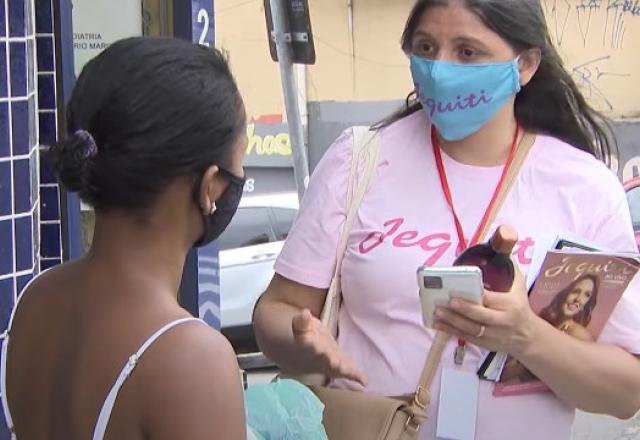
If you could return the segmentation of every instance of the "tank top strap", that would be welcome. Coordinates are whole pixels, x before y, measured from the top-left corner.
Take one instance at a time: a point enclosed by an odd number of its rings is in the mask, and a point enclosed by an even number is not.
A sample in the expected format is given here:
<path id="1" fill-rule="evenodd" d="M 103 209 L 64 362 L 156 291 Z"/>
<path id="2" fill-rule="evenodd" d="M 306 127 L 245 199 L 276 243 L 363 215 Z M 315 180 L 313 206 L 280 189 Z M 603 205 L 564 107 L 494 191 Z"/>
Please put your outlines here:
<path id="1" fill-rule="evenodd" d="M 161 328 L 145 341 L 141 347 L 133 354 L 128 359 L 102 405 L 94 431 L 93 440 L 102 440 L 105 434 L 109 421 L 114 406 L 119 392 L 127 379 L 136 367 L 138 361 L 149 347 L 166 332 L 179 325 L 193 321 L 197 321 L 207 325 L 203 321 L 197 318 L 190 317 L 177 320 L 170 323 Z"/>

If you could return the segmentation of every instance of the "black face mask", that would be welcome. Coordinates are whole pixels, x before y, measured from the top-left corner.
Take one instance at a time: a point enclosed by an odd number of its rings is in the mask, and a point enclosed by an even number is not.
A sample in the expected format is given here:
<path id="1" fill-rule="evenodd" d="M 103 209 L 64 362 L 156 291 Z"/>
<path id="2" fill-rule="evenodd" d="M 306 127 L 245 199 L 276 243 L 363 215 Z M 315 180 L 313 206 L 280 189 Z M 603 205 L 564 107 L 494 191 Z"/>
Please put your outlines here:
<path id="1" fill-rule="evenodd" d="M 194 247 L 200 247 L 205 246 L 216 240 L 225 230 L 231 221 L 237 210 L 243 194 L 244 185 L 246 179 L 238 177 L 221 168 L 219 171 L 222 176 L 230 182 L 225 191 L 215 203 L 216 209 L 210 214 L 204 216 L 204 232 L 200 239 L 195 243 Z M 195 188 L 196 202 L 199 206 L 199 192 L 200 184 Z"/>

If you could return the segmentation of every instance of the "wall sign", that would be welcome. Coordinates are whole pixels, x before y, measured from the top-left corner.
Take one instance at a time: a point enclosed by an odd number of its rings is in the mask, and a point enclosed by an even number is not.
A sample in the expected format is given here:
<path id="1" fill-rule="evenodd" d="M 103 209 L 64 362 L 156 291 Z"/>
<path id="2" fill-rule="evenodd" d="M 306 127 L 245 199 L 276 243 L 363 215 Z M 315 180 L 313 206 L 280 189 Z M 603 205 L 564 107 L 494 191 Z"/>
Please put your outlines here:
<path id="1" fill-rule="evenodd" d="M 142 35 L 142 2 L 127 0 L 72 0 L 74 55 L 76 76 L 80 73 L 84 65 L 114 42 L 124 38 Z"/>
<path id="2" fill-rule="evenodd" d="M 193 34 L 192 41 L 208 47 L 213 47 L 215 43 L 214 9 L 213 0 L 192 0 L 192 22 Z"/>

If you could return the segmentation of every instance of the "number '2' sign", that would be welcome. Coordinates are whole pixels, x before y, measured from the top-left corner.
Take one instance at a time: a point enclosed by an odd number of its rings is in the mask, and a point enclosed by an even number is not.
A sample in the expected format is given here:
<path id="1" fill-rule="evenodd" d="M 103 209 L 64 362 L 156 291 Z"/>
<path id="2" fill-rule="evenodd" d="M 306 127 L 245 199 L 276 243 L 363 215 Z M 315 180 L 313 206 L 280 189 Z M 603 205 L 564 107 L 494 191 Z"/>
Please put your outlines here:
<path id="1" fill-rule="evenodd" d="M 214 12 L 214 0 L 192 0 L 192 26 L 193 30 L 192 41 L 208 47 L 213 47 L 215 43 Z"/>

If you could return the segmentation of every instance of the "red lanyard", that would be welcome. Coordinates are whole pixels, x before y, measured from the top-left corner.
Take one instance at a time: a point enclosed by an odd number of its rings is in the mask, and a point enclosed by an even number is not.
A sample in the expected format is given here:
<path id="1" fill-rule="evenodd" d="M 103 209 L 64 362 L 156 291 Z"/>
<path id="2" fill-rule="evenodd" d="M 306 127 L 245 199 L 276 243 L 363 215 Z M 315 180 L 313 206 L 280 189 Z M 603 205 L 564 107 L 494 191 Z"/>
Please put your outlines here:
<path id="1" fill-rule="evenodd" d="M 442 157 L 441 149 L 435 127 L 436 126 L 432 126 L 431 135 L 432 144 L 437 167 L 443 193 L 452 213 L 458 237 L 458 253 L 460 254 L 469 247 L 476 245 L 480 239 L 480 235 L 487 225 L 490 216 L 508 174 L 516 153 L 519 135 L 521 130 L 519 125 L 517 125 L 509 156 L 505 165 L 500 179 L 495 189 L 489 204 L 470 242 L 467 243 L 464 235 L 464 231 L 454 206 L 453 199 L 446 174 Z M 461 337 L 458 342 L 455 359 L 457 363 L 461 364 L 464 355 L 465 341 Z M 460 352 L 460 358 L 457 357 Z"/>
<path id="2" fill-rule="evenodd" d="M 451 211 L 454 220 L 459 242 L 458 247 L 458 252 L 461 253 L 469 247 L 476 245 L 480 239 L 480 236 L 486 226 L 499 194 L 505 182 L 508 173 L 514 159 L 517 148 L 518 140 L 521 130 L 519 125 L 517 125 L 509 156 L 505 165 L 500 179 L 495 189 L 490 202 L 469 244 L 466 241 L 461 223 L 455 210 L 454 203 L 443 162 L 441 150 L 435 126 L 432 126 L 431 137 L 434 154 L 443 193 Z"/>

